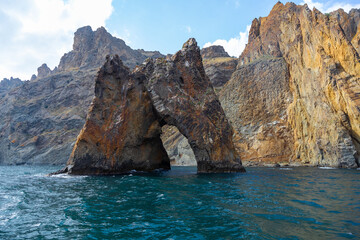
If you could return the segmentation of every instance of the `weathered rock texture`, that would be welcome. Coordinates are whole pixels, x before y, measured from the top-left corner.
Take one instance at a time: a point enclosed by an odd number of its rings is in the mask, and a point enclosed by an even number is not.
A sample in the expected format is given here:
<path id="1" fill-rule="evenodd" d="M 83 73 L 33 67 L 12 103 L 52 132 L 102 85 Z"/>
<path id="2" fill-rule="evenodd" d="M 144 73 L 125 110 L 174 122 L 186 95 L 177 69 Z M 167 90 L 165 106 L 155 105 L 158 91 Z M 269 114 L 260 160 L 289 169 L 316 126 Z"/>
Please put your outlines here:
<path id="1" fill-rule="evenodd" d="M 238 62 L 236 58 L 232 58 L 227 54 L 222 46 L 210 46 L 201 50 L 201 54 L 206 75 L 208 76 L 217 93 L 225 83 L 230 79 L 232 74 L 235 70 Z M 161 138 L 163 139 L 164 145 L 171 160 L 172 165 L 196 165 L 196 162 L 194 154 L 186 138 L 180 133 L 176 127 L 171 127 L 165 126 L 163 129 L 163 133 Z"/>
<path id="2" fill-rule="evenodd" d="M 315 9 L 311 11 L 306 5 L 300 6 L 290 3 L 284 4 L 278 2 L 267 17 L 254 20 L 249 35 L 249 42 L 239 60 L 239 67 L 228 84 L 224 86 L 221 99 L 225 106 L 227 101 L 231 101 L 229 93 L 236 85 L 243 87 L 248 83 L 256 86 L 250 94 L 257 97 L 244 97 L 243 89 L 237 88 L 239 98 L 247 101 L 240 105 L 241 112 L 235 107 L 225 107 L 226 113 L 236 127 L 240 141 L 242 156 L 245 161 L 250 160 L 259 161 L 269 157 L 269 161 L 274 161 L 272 155 L 280 157 L 279 161 L 299 162 L 303 164 L 340 167 L 357 167 L 360 147 L 360 103 L 359 99 L 360 89 L 360 61 L 358 51 L 359 17 L 359 10 L 352 10 L 349 15 L 341 10 L 325 15 Z M 265 89 L 256 83 L 260 78 L 250 76 L 252 71 L 258 76 L 265 75 L 269 70 L 274 79 L 274 87 L 270 86 L 271 77 L 264 78 Z M 276 93 L 275 85 L 282 88 L 281 92 Z M 268 107 L 273 105 L 275 109 L 269 114 Z M 254 107 L 251 109 L 241 107 L 247 104 Z M 288 86 L 284 80 L 288 70 Z M 274 126 L 269 128 L 269 123 L 273 120 Z M 255 115 L 256 109 L 264 109 Z M 279 64 L 279 70 L 275 71 L 275 66 Z M 262 147 L 256 147 L 257 143 L 262 143 Z M 246 137 L 250 140 L 242 142 Z M 283 150 L 281 154 L 276 148 Z M 241 114 L 243 119 L 238 120 Z M 264 68 L 258 67 L 262 64 Z M 247 123 L 251 125 L 242 125 Z M 249 90 L 248 86 L 245 91 Z"/>
<path id="3" fill-rule="evenodd" d="M 38 68 L 38 77 L 34 75 L 30 81 L 22 82 L 16 79 L 0 82 L 0 164 L 65 164 L 68 159 L 80 130 L 84 125 L 87 112 L 94 96 L 94 87 L 96 74 L 105 60 L 106 54 L 110 53 L 119 55 L 121 59 L 131 67 L 149 57 L 163 56 L 157 52 L 149 52 L 142 50 L 132 50 L 121 40 L 113 37 L 102 28 L 93 32 L 90 27 L 84 27 L 77 31 L 74 38 L 74 49 L 62 58 L 58 67 L 51 71 L 45 64 Z"/>
<path id="4" fill-rule="evenodd" d="M 137 65 L 141 64 L 147 57 L 163 57 L 163 55 L 156 51 L 154 52 L 150 52 L 142 50 L 134 50 L 127 46 L 123 40 L 114 37 L 110 34 L 102 27 L 93 32 L 90 26 L 79 28 L 75 33 L 73 46 L 73 50 L 63 56 L 60 61 L 59 68 L 60 71 L 67 70 L 71 70 L 79 68 L 89 68 L 100 67 L 104 62 L 105 57 L 110 54 L 117 54 L 127 67 L 133 68 Z"/>
<path id="5" fill-rule="evenodd" d="M 201 54 L 203 59 L 203 63 L 206 75 L 208 76 L 212 84 L 216 88 L 220 88 L 230 79 L 233 72 L 235 71 L 237 63 L 237 59 L 231 57 L 227 54 L 222 46 L 209 46 L 211 47 L 201 49 Z"/>
<path id="6" fill-rule="evenodd" d="M 107 60 L 105 64 L 100 70 L 97 77 L 95 87 L 95 97 L 93 101 L 85 124 L 78 138 L 68 164 L 68 171 L 72 174 L 110 174 L 123 173 L 132 170 L 145 171 L 149 171 L 161 168 L 166 169 L 170 169 L 170 162 L 160 138 L 161 128 L 154 109 L 149 95 L 144 85 L 145 76 L 141 74 L 135 74 L 131 75 L 128 69 L 122 63 L 118 56 Z"/>
<path id="7" fill-rule="evenodd" d="M 146 171 L 158 168 L 170 168 L 170 161 L 160 139 L 161 127 L 166 124 L 176 126 L 179 130 L 188 140 L 197 160 L 198 172 L 232 172 L 245 171 L 234 147 L 232 140 L 233 131 L 225 116 L 218 99 L 208 78 L 205 74 L 199 49 L 195 39 L 189 39 L 184 45 L 182 49 L 169 59 L 160 58 L 154 61 L 149 59 L 142 66 L 138 66 L 130 76 L 117 57 L 109 58 L 98 74 L 95 90 L 96 97 L 90 110 L 87 121 L 77 140 L 72 154 L 69 160 L 67 169 L 70 174 L 110 174 L 127 172 L 133 169 Z"/>
<path id="8" fill-rule="evenodd" d="M 227 117 L 231 120 L 236 133 L 234 141 L 237 148 L 242 158 L 246 159 L 247 164 L 272 163 L 288 162 L 293 153 L 293 137 L 292 130 L 288 123 L 287 107 L 293 101 L 289 83 L 289 76 L 288 67 L 283 58 L 267 58 L 255 61 L 245 66 L 240 66 L 234 74 L 231 79 L 219 94 L 219 97 Z"/>
<path id="9" fill-rule="evenodd" d="M 223 57 L 230 57 L 226 51 L 224 50 L 223 46 L 215 45 L 213 46 L 207 47 L 202 49 L 201 51 L 201 55 L 204 61 L 204 59 L 207 59 Z"/>
<path id="10" fill-rule="evenodd" d="M 13 89 L 22 85 L 24 82 L 22 81 L 18 78 L 13 78 L 11 77 L 10 79 L 4 78 L 0 83 L 0 97 L 3 97 L 7 93 Z"/>
<path id="11" fill-rule="evenodd" d="M 0 99 L 0 129 L 1 133 L 0 142 L 0 163 L 5 164 L 22 164 L 26 163 L 49 164 L 64 164 L 67 160 L 77 136 L 85 121 L 87 110 L 93 97 L 93 87 L 96 70 L 88 70 L 86 71 L 74 71 L 58 73 L 44 78 L 38 78 L 32 81 L 24 82 L 21 86 L 10 91 L 4 97 Z"/>
<path id="12" fill-rule="evenodd" d="M 51 70 L 47 65 L 47 64 L 44 63 L 44 64 L 40 66 L 37 70 L 38 74 L 37 76 L 38 78 L 42 78 L 46 77 L 50 75 L 52 71 Z"/>
<path id="13" fill-rule="evenodd" d="M 161 139 L 169 157 L 172 166 L 197 166 L 196 159 L 194 153 L 189 144 L 187 139 L 180 133 L 178 129 L 174 126 L 165 125 L 162 129 Z"/>

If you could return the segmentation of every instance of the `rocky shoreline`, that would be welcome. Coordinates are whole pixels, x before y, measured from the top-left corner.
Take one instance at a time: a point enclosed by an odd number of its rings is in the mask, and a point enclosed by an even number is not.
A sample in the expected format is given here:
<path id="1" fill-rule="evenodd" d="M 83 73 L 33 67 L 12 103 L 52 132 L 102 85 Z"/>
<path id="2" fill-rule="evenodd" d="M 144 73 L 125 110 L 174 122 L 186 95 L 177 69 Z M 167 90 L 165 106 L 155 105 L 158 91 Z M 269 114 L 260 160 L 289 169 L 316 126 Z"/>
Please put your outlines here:
<path id="1" fill-rule="evenodd" d="M 156 51 L 133 50 L 120 39 L 113 37 L 103 27 L 94 31 L 89 27 L 81 28 L 75 32 L 73 50 L 63 56 L 58 66 L 52 70 L 43 64 L 29 82 L 13 78 L 3 80 L 0 85 L 0 164 L 66 164 L 73 149 L 77 149 L 80 137 L 86 130 L 81 131 L 89 118 L 88 111 L 94 99 L 99 98 L 98 71 L 104 64 L 107 55 L 117 56 L 129 76 L 124 81 L 135 89 L 141 88 L 132 100 L 124 97 L 126 105 L 138 101 L 138 107 L 148 106 L 147 114 L 153 113 L 154 126 L 150 124 L 142 135 L 146 141 L 156 137 L 161 159 L 174 165 L 191 165 L 196 158 L 200 164 L 200 171 L 209 172 L 219 169 L 230 171 L 233 165 L 211 166 L 210 162 L 233 161 L 248 166 L 315 166 L 345 168 L 359 168 L 360 150 L 360 9 L 354 9 L 347 13 L 340 9 L 328 14 L 324 14 L 305 5 L 277 2 L 267 17 L 253 19 L 247 46 L 239 58 L 231 58 L 220 45 L 205 48 L 186 58 L 186 52 L 165 56 Z M 123 118 L 113 119 L 122 110 L 128 112 L 128 107 L 113 109 L 112 95 L 116 81 L 109 81 L 109 87 L 100 88 L 108 96 L 102 96 L 104 102 L 109 101 L 108 108 L 100 111 L 109 112 L 107 125 L 111 130 Z M 96 151 L 107 155 L 106 160 L 121 155 L 116 149 L 121 149 L 120 139 L 110 148 L 115 151 L 110 154 L 108 149 Z M 122 95 L 129 90 L 123 82 L 117 95 Z M 143 125 L 136 116 L 133 121 L 136 129 Z M 98 118 L 95 122 L 99 127 L 104 119 Z M 123 104 L 122 100 L 116 99 L 116 104 Z M 100 130 L 98 137 L 105 141 Z M 183 47 L 195 45 L 188 42 Z M 146 105 L 143 97 L 149 98 Z M 132 142 L 130 146 L 141 146 Z"/>

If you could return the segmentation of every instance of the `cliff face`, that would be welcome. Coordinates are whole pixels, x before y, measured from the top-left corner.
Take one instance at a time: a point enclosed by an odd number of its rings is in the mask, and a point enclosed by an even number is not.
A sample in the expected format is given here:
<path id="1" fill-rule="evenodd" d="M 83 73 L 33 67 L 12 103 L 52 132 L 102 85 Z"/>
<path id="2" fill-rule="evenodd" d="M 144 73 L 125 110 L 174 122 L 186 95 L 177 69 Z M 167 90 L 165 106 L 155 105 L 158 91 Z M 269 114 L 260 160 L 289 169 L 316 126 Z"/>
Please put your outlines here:
<path id="1" fill-rule="evenodd" d="M 0 142 L 0 163 L 5 164 L 43 163 L 50 164 L 64 164 L 67 160 L 77 136 L 85 121 L 86 113 L 94 94 L 93 93 L 94 77 L 97 70 L 88 70 L 86 71 L 76 71 L 58 73 L 44 78 L 38 78 L 32 81 L 24 82 L 21 86 L 10 91 L 4 97 L 0 99 L 0 110 L 1 114 L 0 129 L 1 133 Z"/>
<path id="2" fill-rule="evenodd" d="M 242 158 L 249 165 L 265 164 L 285 162 L 292 158 L 293 144 L 294 141 L 291 127 L 288 123 L 287 107 L 293 101 L 288 80 L 289 80 L 289 73 L 287 65 L 283 58 L 265 58 L 253 62 L 244 66 L 240 66 L 233 75 L 231 80 L 226 84 L 219 94 L 219 98 L 226 114 L 235 129 L 236 134 L 234 140 L 236 146 Z"/>
<path id="3" fill-rule="evenodd" d="M 235 71 L 237 63 L 237 59 L 231 57 L 227 54 L 222 46 L 209 46 L 211 47 L 201 49 L 201 54 L 203 59 L 203 63 L 206 74 L 209 78 L 212 84 L 216 88 L 221 88 L 230 78 L 233 72 Z"/>
<path id="4" fill-rule="evenodd" d="M 140 66 L 131 74 L 123 67 L 118 57 L 113 59 L 109 58 L 98 74 L 95 90 L 96 95 L 91 108 L 85 125 L 80 134 L 68 163 L 67 171 L 72 174 L 104 174 L 123 173 L 134 169 L 149 171 L 160 167 L 165 169 L 170 167 L 170 161 L 160 140 L 161 125 L 175 125 L 183 135 L 187 138 L 196 158 L 199 172 L 233 172 L 244 171 L 232 141 L 232 129 L 226 118 L 209 80 L 205 74 L 199 49 L 195 39 L 189 39 L 184 45 L 182 49 L 169 59 L 160 58 L 154 61 L 150 59 Z"/>
<path id="5" fill-rule="evenodd" d="M 267 17 L 254 20 L 249 35 L 249 42 L 239 59 L 239 65 L 228 84 L 224 86 L 222 97 L 222 104 L 231 101 L 228 92 L 235 87 L 237 81 L 241 82 L 235 90 L 242 100 L 247 100 L 242 105 L 253 105 L 252 109 L 243 108 L 239 111 L 236 107 L 225 107 L 225 111 L 231 121 L 237 125 L 238 137 L 241 141 L 247 137 L 254 140 L 244 141 L 245 146 L 241 148 L 243 159 L 259 161 L 265 157 L 273 155 L 281 155 L 276 149 L 283 149 L 284 162 L 300 162 L 304 164 L 340 167 L 356 167 L 358 162 L 360 136 L 359 122 L 360 110 L 359 99 L 360 61 L 358 51 L 359 10 L 354 10 L 347 14 L 341 10 L 325 15 L 315 9 L 311 11 L 306 5 L 298 6 L 292 3 L 283 4 L 277 3 Z M 247 99 L 243 97 L 242 88 L 251 78 L 247 72 L 251 72 L 259 64 L 266 64 L 265 68 L 255 70 L 256 75 L 266 74 L 274 63 L 266 63 L 270 59 L 278 59 L 279 63 L 284 60 L 279 69 L 285 69 L 288 65 L 288 70 L 271 71 L 275 85 L 283 85 L 281 93 L 275 98 L 274 91 L 268 84 L 270 80 L 265 78 L 264 82 L 269 88 L 254 87 L 252 95 L 257 95 L 255 103 L 251 97 Z M 245 153 L 247 149 L 257 149 L 256 143 L 268 138 L 270 133 L 273 140 L 280 137 L 279 141 L 271 141 L 260 149 L 257 154 Z M 276 123 L 269 130 L 267 136 L 258 135 L 260 127 L 262 133 L 268 125 L 263 122 L 264 115 L 268 122 L 274 119 Z M 273 101 L 278 102 L 274 105 L 275 109 L 272 117 L 267 114 L 267 106 L 271 106 Z M 254 116 L 250 119 L 238 120 L 239 115 L 246 116 Z M 255 109 L 265 109 L 254 115 L 250 115 Z M 284 141 L 290 142 L 284 149 Z M 257 85 L 255 80 L 250 83 Z M 251 124 L 246 127 L 246 122 Z M 283 128 L 284 132 L 278 132 Z M 250 131 L 244 133 L 246 129 Z"/>
<path id="6" fill-rule="evenodd" d="M 3 97 L 8 92 L 17 87 L 21 86 L 24 82 L 22 81 L 18 78 L 13 78 L 11 77 L 10 79 L 4 78 L 0 83 L 0 97 Z"/>
<path id="7" fill-rule="evenodd" d="M 46 164 L 65 164 L 71 152 L 77 136 L 84 124 L 88 109 L 94 96 L 94 80 L 99 67 L 103 64 L 107 53 L 118 54 L 131 67 L 149 57 L 162 55 L 157 52 L 149 52 L 142 50 L 132 50 L 121 40 L 113 37 L 102 28 L 93 32 L 90 27 L 84 27 L 77 31 L 74 38 L 74 50 L 63 56 L 58 67 L 51 71 L 45 64 L 38 68 L 38 76 L 33 76 L 31 81 L 24 82 L 12 80 L 10 85 L 5 81 L 0 83 L 0 131 L 0 164 L 23 164 L 27 163 Z"/>

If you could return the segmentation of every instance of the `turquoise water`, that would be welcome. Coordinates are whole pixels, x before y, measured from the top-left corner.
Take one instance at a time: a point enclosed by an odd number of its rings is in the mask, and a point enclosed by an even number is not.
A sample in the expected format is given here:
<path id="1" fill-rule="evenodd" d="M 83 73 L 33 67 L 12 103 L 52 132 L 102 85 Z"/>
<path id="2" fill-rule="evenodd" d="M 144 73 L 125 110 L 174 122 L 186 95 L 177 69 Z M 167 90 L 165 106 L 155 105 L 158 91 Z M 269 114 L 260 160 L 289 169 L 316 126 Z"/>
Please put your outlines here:
<path id="1" fill-rule="evenodd" d="M 73 177 L 62 175 L 48 178 L 44 175 L 60 168 L 52 166 L 0 166 L 0 239 L 179 239 L 356 239 L 360 239 L 360 170 L 350 170 L 306 168 L 283 169 L 257 168 L 247 168 L 246 174 L 219 174 L 197 175 L 195 167 L 175 167 L 170 171 L 164 173 L 107 177 Z"/>

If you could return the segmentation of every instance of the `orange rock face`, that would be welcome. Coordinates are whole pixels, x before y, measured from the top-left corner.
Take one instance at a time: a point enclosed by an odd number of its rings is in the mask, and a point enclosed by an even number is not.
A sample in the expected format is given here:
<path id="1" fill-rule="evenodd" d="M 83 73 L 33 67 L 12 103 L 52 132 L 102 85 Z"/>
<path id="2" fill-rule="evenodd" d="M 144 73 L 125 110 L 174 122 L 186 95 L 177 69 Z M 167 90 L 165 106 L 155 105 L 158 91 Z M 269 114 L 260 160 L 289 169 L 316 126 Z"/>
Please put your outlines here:
<path id="1" fill-rule="evenodd" d="M 108 59 L 104 66 L 99 71 L 95 87 L 95 97 L 91 106 L 85 125 L 79 135 L 68 163 L 68 172 L 71 174 L 115 174 L 127 172 L 131 170 L 148 171 L 159 169 L 170 169 L 169 159 L 163 146 L 160 138 L 161 128 L 151 102 L 150 96 L 146 90 L 143 82 L 145 79 L 143 75 L 131 74 L 118 57 Z"/>
<path id="2" fill-rule="evenodd" d="M 278 122 L 285 128 L 287 133 L 277 141 L 265 141 L 269 136 L 264 139 L 263 134 L 259 135 L 259 128 L 250 130 L 246 133 L 238 132 L 238 137 L 245 146 L 239 146 L 243 160 L 261 161 L 264 157 L 276 154 L 276 148 L 283 149 L 285 158 L 278 161 L 295 162 L 303 164 L 340 167 L 357 167 L 358 162 L 360 137 L 360 104 L 359 100 L 360 88 L 360 61 L 358 51 L 359 17 L 359 10 L 354 10 L 348 14 L 340 10 L 326 15 L 315 9 L 311 11 L 306 5 L 300 6 L 290 3 L 284 4 L 278 2 L 267 17 L 257 19 L 253 21 L 249 36 L 249 42 L 239 59 L 238 71 L 243 72 L 258 62 L 273 58 L 283 58 L 288 68 L 289 74 L 287 81 L 291 101 L 274 108 L 274 113 L 279 112 L 274 119 L 279 118 Z M 263 116 L 268 115 L 266 106 L 250 119 L 245 121 L 252 126 L 257 125 L 263 129 L 267 126 L 262 123 Z M 271 99 L 273 88 L 266 89 L 254 88 L 252 95 L 260 94 L 264 96 L 262 100 L 267 101 Z M 260 97 L 254 98 L 249 98 L 241 105 L 253 104 L 255 109 L 264 105 Z M 230 83 L 242 79 L 235 71 L 232 78 L 224 89 L 233 87 Z M 275 125 L 266 131 L 276 135 L 279 124 Z M 232 122 L 238 122 L 241 126 L 241 121 L 232 116 L 226 112 Z M 255 111 L 245 109 L 240 115 L 249 117 L 248 113 Z M 265 144 L 258 148 L 253 145 L 257 142 Z M 279 94 L 278 101 L 282 101 L 283 97 Z M 284 140 L 289 143 L 284 149 Z M 244 135 L 254 139 L 246 140 Z M 266 70 L 255 73 L 261 75 Z M 236 130 L 244 130 L 243 125 Z M 230 114 L 239 110 L 234 108 Z M 236 91 L 242 91 L 239 87 Z M 268 118 L 267 123 L 272 119 Z"/>
<path id="3" fill-rule="evenodd" d="M 283 58 L 267 58 L 243 66 L 239 66 L 230 80 L 219 93 L 219 98 L 227 116 L 231 121 L 236 133 L 234 140 L 236 146 L 241 156 L 245 161 L 247 165 L 272 164 L 288 162 L 293 153 L 293 145 L 294 141 L 292 131 L 288 123 L 287 107 L 292 101 L 292 95 L 288 81 L 289 77 L 288 67 Z"/>

